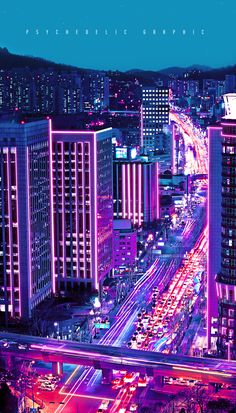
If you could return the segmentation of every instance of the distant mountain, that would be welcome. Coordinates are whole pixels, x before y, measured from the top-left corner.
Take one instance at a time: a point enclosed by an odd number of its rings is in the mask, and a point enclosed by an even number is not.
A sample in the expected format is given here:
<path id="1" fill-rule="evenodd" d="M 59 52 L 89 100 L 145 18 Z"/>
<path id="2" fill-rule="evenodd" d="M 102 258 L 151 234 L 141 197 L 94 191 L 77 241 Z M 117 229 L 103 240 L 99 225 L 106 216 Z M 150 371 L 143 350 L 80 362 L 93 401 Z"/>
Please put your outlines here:
<path id="1" fill-rule="evenodd" d="M 163 73 L 160 71 L 154 71 L 137 69 L 134 69 L 127 71 L 124 73 L 128 76 L 131 76 L 136 78 L 144 85 L 157 85 L 158 83 L 158 81 L 166 81 L 170 78 L 169 77 L 167 74 Z"/>
<path id="2" fill-rule="evenodd" d="M 166 75 L 170 76 L 171 74 L 175 74 L 179 76 L 181 76 L 185 73 L 191 71 L 197 71 L 206 72 L 210 70 L 212 70 L 213 69 L 207 66 L 199 65 L 195 64 L 197 65 L 192 65 L 188 67 L 171 67 L 160 70 L 160 72 Z"/>
<path id="3" fill-rule="evenodd" d="M 91 71 L 89 69 L 83 69 L 70 65 L 59 64 L 45 59 L 31 56 L 24 56 L 10 53 L 7 48 L 0 48 L 0 69 L 24 68 L 34 69 L 56 68 L 54 69 L 69 71 L 75 70 L 81 72 Z"/>
<path id="4" fill-rule="evenodd" d="M 121 79 L 127 80 L 136 78 L 142 85 L 157 85 L 159 80 L 166 81 L 174 74 L 181 78 L 186 71 L 190 71 L 194 72 L 189 77 L 189 79 L 202 79 L 206 78 L 219 79 L 224 79 L 226 74 L 232 74 L 236 75 L 236 65 L 214 69 L 207 66 L 196 64 L 185 68 L 177 67 L 170 67 L 156 71 L 136 69 L 132 69 L 124 72 L 118 71 L 106 71 L 110 77 L 117 76 Z M 94 69 L 80 68 L 71 65 L 59 64 L 46 59 L 29 56 L 19 55 L 10 53 L 7 48 L 3 47 L 2 49 L 0 46 L 0 69 L 24 68 L 28 67 L 30 69 L 40 69 L 52 68 L 63 71 L 76 71 L 80 73 L 101 72 L 101 70 Z"/>

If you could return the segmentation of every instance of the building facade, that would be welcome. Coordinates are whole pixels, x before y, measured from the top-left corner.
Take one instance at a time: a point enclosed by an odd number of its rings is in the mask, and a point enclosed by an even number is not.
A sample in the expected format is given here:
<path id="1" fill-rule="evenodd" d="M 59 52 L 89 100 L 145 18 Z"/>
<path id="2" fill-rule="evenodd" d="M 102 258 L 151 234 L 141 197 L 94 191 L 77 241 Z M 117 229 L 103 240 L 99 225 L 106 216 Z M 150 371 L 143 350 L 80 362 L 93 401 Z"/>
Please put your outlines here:
<path id="1" fill-rule="evenodd" d="M 213 126 L 208 128 L 208 244 L 207 267 L 207 331 L 208 349 L 216 348 L 216 342 L 218 335 L 218 303 L 215 278 L 217 273 L 220 271 L 221 263 L 221 184 L 222 162 L 222 138 L 221 134 L 222 130 L 222 126 Z"/>
<path id="2" fill-rule="evenodd" d="M 54 241 L 53 246 L 54 266 L 53 270 L 54 282 L 54 290 L 69 291 L 81 289 L 97 290 L 101 281 L 108 275 L 113 267 L 113 221 L 112 186 L 112 128 L 95 132 L 81 131 L 58 131 L 52 130 L 52 172 L 53 180 L 52 184 L 53 202 L 53 225 Z"/>
<path id="3" fill-rule="evenodd" d="M 127 219 L 123 219 L 119 220 L 113 220 L 114 236 L 114 269 L 133 269 L 136 263 L 137 253 L 137 230 L 133 228 L 131 221 Z"/>
<path id="4" fill-rule="evenodd" d="M 218 335 L 219 333 L 218 346 L 219 350 L 222 355 L 228 354 L 228 358 L 231 357 L 236 358 L 236 94 L 224 95 L 226 114 L 222 119 L 221 125 L 222 127 L 222 197 L 221 220 L 221 268 L 216 277 L 216 284 L 218 300 Z"/>
<path id="5" fill-rule="evenodd" d="M 158 138 L 158 134 L 163 132 L 163 126 L 169 124 L 169 89 L 162 87 L 143 87 L 142 92 L 141 119 L 141 140 L 140 145 L 143 149 L 144 153 L 148 153 L 157 149 L 163 150 L 160 146 Z"/>
<path id="6" fill-rule="evenodd" d="M 114 219 L 130 219 L 135 227 L 139 227 L 146 224 L 150 224 L 156 221 L 159 217 L 159 178 L 158 163 L 149 161 L 147 157 L 138 157 L 134 159 L 115 159 L 113 163 L 113 187 L 114 209 Z"/>
<path id="7" fill-rule="evenodd" d="M 5 313 L 5 317 L 16 317 L 29 318 L 37 305 L 52 293 L 50 221 L 50 176 L 49 153 L 49 122 L 45 120 L 25 124 L 12 120 L 11 122 L 5 121 L 0 122 L 0 217 L 1 221 L 0 230 L 0 311 Z"/>

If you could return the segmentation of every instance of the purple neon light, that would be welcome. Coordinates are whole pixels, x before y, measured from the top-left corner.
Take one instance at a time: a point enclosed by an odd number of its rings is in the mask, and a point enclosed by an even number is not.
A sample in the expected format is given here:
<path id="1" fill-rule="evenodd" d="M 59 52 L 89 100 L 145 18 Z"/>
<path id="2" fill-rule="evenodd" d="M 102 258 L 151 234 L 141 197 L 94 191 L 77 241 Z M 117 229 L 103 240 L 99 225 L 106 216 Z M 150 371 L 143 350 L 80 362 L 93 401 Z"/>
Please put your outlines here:
<path id="1" fill-rule="evenodd" d="M 15 170 L 16 190 L 16 197 L 17 203 L 16 201 L 17 209 L 17 251 L 18 269 L 19 289 L 19 314 L 20 318 L 22 314 L 22 310 L 21 306 L 22 304 L 21 297 L 21 278 L 20 261 L 20 257 L 19 238 L 19 203 L 18 184 L 18 162 L 17 158 L 18 154 L 17 153 L 17 149 L 15 149 Z"/>
<path id="2" fill-rule="evenodd" d="M 53 172 L 53 159 L 52 138 L 53 140 L 52 133 L 52 122 L 50 118 L 49 120 L 49 154 L 50 164 L 49 162 L 50 168 L 50 201 L 51 227 L 51 235 L 52 255 L 52 279 L 53 293 L 57 292 L 56 291 L 56 285 L 55 264 L 55 258 L 54 237 L 54 233 L 55 235 L 54 228 L 54 215 L 53 210 L 54 212 L 54 206 L 53 201 L 54 203 L 54 199 Z"/>
<path id="3" fill-rule="evenodd" d="M 142 222 L 142 188 L 142 165 L 140 164 L 138 164 L 138 225 L 141 226 Z"/>
<path id="4" fill-rule="evenodd" d="M 175 162 L 175 156 L 176 146 L 176 142 L 175 138 L 176 140 L 175 129 L 175 124 L 173 124 L 172 137 L 172 171 L 174 175 L 176 173 Z"/>
<path id="5" fill-rule="evenodd" d="M 85 163 L 84 148 L 84 144 L 81 145 L 82 151 L 82 197 L 84 201 L 85 197 L 85 178 L 84 174 L 85 168 Z M 83 239 L 85 240 L 83 245 L 84 251 L 83 250 L 83 255 L 85 258 L 86 233 L 86 229 L 85 231 L 86 225 L 86 217 L 84 203 L 83 201 L 83 208 L 82 214 L 83 218 Z M 86 278 L 86 273 L 85 268 L 86 264 L 84 261 L 84 274 L 83 278 Z"/>
<path id="6" fill-rule="evenodd" d="M 62 166 L 61 174 L 62 186 L 62 211 L 61 215 L 62 219 L 62 244 L 63 264 L 63 275 L 62 273 L 63 279 L 66 275 L 66 267 L 65 260 L 66 262 L 65 243 L 65 181 L 64 170 L 65 166 L 64 153 L 64 142 L 60 142 L 61 146 Z"/>
<path id="7" fill-rule="evenodd" d="M 128 219 L 132 218 L 131 217 L 131 189 L 130 172 L 130 164 L 127 164 L 127 196 L 128 202 L 127 200 L 128 204 Z"/>
<path id="8" fill-rule="evenodd" d="M 126 171 L 125 164 L 122 164 L 122 217 L 125 218 L 126 218 Z"/>
<path id="9" fill-rule="evenodd" d="M 92 135 L 102 133 L 109 130 L 112 130 L 112 128 L 107 128 L 99 131 L 93 131 L 69 130 L 59 130 L 53 131 L 53 134 L 62 134 L 66 135 L 71 134 L 75 134 L 79 135 L 84 134 Z"/>
<path id="10" fill-rule="evenodd" d="M 75 163 L 74 167 L 75 171 L 75 206 L 76 212 L 75 210 L 76 222 L 76 248 L 77 266 L 77 278 L 79 278 L 79 234 L 78 215 L 78 210 L 79 206 L 78 199 L 78 145 L 79 144 L 75 143 Z"/>
<path id="11" fill-rule="evenodd" d="M 9 224 L 8 228 L 9 240 L 9 248 L 10 258 L 9 262 L 10 266 L 10 292 L 11 312 L 11 316 L 14 316 L 14 296 L 13 285 L 13 281 L 12 279 L 14 275 L 13 274 L 12 261 L 13 257 L 12 244 L 12 230 L 11 232 L 12 226 L 12 216 L 11 211 L 10 211 L 12 206 L 11 203 L 11 197 L 10 176 L 10 169 L 9 152 L 9 148 L 6 148 L 6 152 L 7 170 L 7 186 L 8 204 L 8 208 Z"/>
<path id="12" fill-rule="evenodd" d="M 236 123 L 232 122 L 227 122 L 229 123 L 223 122 L 221 122 L 221 126 L 235 126 L 236 128 Z"/>
<path id="13" fill-rule="evenodd" d="M 31 218 L 30 199 L 30 178 L 29 159 L 29 149 L 27 146 L 26 151 L 26 171 L 27 177 L 26 175 L 27 183 L 27 206 L 28 226 L 28 251 L 29 271 L 29 279 L 30 289 L 29 287 L 30 298 L 32 298 L 32 254 L 31 247 L 32 249 L 31 242 Z"/>
<path id="14" fill-rule="evenodd" d="M 95 225 L 95 240 L 94 238 L 95 254 L 95 289 L 98 289 L 99 285 L 98 280 L 98 244 L 97 235 L 98 237 L 97 230 L 98 221 L 97 212 L 97 140 L 96 133 L 94 133 L 93 138 L 94 161 L 94 205 Z"/>
<path id="15" fill-rule="evenodd" d="M 157 162 L 156 163 L 156 193 L 157 197 L 156 202 L 156 218 L 159 219 L 160 215 L 160 209 L 159 192 L 159 166 Z"/>
<path id="16" fill-rule="evenodd" d="M 143 105 L 141 105 L 141 140 L 140 138 L 141 147 L 143 147 L 144 139 L 143 132 L 144 134 L 143 129 Z"/>
<path id="17" fill-rule="evenodd" d="M 89 175 L 89 195 L 90 205 L 89 203 L 90 209 L 89 217 L 90 225 L 90 241 L 91 239 L 92 218 L 91 203 L 91 185 L 92 173 L 90 177 Z M 91 163 L 91 146 L 89 141 L 85 143 L 87 143 L 89 148 L 88 152 L 89 154 L 89 166 Z M 97 220 L 95 215 L 95 223 L 97 226 Z M 91 278 L 91 275 L 88 277 L 88 274 L 86 274 L 86 278 L 90 278 Z M 91 253 L 91 241 L 90 243 L 90 255 Z M 96 245 L 96 255 L 97 253 L 97 249 L 98 247 Z M 97 269 L 98 265 L 96 262 L 96 267 Z M 97 189 L 97 182 L 95 188 Z M 97 196 L 96 198 L 96 203 L 97 201 Z M 86 273 L 87 271 L 87 266 L 86 268 Z M 94 288 L 98 288 L 98 285 L 97 287 Z M 91 274 L 91 271 L 90 273 Z"/>
<path id="18" fill-rule="evenodd" d="M 222 137 L 231 138 L 236 138 L 236 134 L 232 135 L 234 134 L 226 134 L 222 132 L 221 135 Z"/>
<path id="19" fill-rule="evenodd" d="M 207 310 L 207 334 L 208 348 L 211 348 L 211 323 L 212 315 L 210 311 L 211 305 L 210 307 L 211 303 L 210 300 L 212 299 L 210 293 L 211 289 L 210 276 L 209 276 L 211 272 L 210 268 L 209 251 L 209 235 L 211 230 L 210 225 L 210 207 L 211 203 L 210 192 L 208 189 L 208 206 L 207 211 L 208 233 L 208 237 L 207 258 Z M 208 127 L 208 148 L 209 146 L 208 155 L 208 171 L 211 171 L 211 166 L 210 168 L 211 163 L 210 150 L 210 141 L 211 131 L 214 130 L 218 130 L 218 131 L 222 130 L 222 127 L 215 126 L 213 127 Z M 208 173 L 208 188 L 210 188 L 210 173 Z M 218 297 L 218 286 L 216 282 L 216 287 L 217 295 Z"/>
<path id="20" fill-rule="evenodd" d="M 136 163 L 133 163 L 133 171 L 132 169 L 133 177 L 133 222 L 135 226 L 136 223 Z"/>

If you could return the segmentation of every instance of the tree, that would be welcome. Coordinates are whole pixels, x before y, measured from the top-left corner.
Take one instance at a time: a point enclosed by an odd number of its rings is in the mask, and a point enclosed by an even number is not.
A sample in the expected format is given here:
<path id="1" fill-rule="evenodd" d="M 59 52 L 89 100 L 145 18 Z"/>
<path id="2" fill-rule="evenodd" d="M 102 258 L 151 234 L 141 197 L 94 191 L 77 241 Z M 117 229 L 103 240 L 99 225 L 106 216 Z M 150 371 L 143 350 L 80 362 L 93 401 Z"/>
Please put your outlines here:
<path id="1" fill-rule="evenodd" d="M 212 400 L 208 402 L 207 406 L 210 412 L 215 413 L 217 412 L 222 413 L 225 411 L 229 412 L 228 411 L 231 406 L 231 404 L 229 400 L 221 398 L 217 399 L 219 400 Z"/>
<path id="2" fill-rule="evenodd" d="M 6 383 L 1 383 L 0 390 L 0 413 L 17 413 L 18 411 L 18 407 L 17 398 L 12 394 L 10 389 Z"/>

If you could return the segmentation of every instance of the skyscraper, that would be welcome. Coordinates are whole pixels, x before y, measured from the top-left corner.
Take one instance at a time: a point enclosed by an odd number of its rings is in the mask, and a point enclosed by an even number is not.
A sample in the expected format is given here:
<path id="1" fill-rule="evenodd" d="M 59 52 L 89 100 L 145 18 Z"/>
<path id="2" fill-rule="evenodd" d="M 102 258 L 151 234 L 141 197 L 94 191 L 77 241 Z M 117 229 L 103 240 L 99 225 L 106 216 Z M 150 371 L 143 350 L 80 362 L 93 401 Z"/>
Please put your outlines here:
<path id="1" fill-rule="evenodd" d="M 219 336 L 218 345 L 222 354 L 228 353 L 228 356 L 236 357 L 236 241 L 235 243 L 236 235 L 236 94 L 229 94 L 224 96 L 226 114 L 222 119 L 221 125 L 222 127 L 222 197 L 221 220 L 221 270 L 217 273 L 216 282 L 219 311 L 218 320 L 219 330 L 218 332 Z"/>
<path id="2" fill-rule="evenodd" d="M 207 331 L 208 349 L 216 347 L 216 342 L 218 335 L 218 303 L 215 278 L 217 273 L 220 271 L 221 261 L 221 191 L 222 155 L 222 138 L 221 134 L 222 130 L 222 126 L 213 126 L 208 128 L 208 229 L 209 233 L 208 238 L 207 277 Z"/>
<path id="3" fill-rule="evenodd" d="M 158 163 L 149 161 L 148 156 L 131 159 L 115 159 L 113 169 L 113 179 L 114 215 L 114 219 L 130 219 L 133 225 L 138 227 L 144 224 L 150 224 L 156 221 L 159 217 L 159 178 Z"/>
<path id="4" fill-rule="evenodd" d="M 105 108 L 108 108 L 109 104 L 109 78 L 103 73 L 99 73 L 93 72 L 95 73 L 86 74 L 83 78 L 82 82 L 83 98 L 83 111 L 100 111 Z"/>
<path id="5" fill-rule="evenodd" d="M 163 126 L 169 123 L 169 89 L 162 87 L 143 87 L 142 92 L 141 119 L 141 146 L 145 153 L 158 149 L 163 150 L 160 146 L 158 138 L 158 134 L 163 131 Z"/>
<path id="6" fill-rule="evenodd" d="M 53 180 L 52 184 L 53 206 L 53 227 L 54 239 L 53 246 L 54 266 L 53 270 L 54 282 L 54 290 L 67 291 L 82 289 L 98 289 L 100 283 L 110 272 L 113 267 L 113 211 L 112 188 L 112 128 L 95 132 L 87 131 L 53 130 L 51 134 L 52 138 L 52 170 Z"/>
<path id="7" fill-rule="evenodd" d="M 50 213 L 50 182 L 49 151 L 49 122 L 45 120 L 27 123 L 19 122 L 13 119 L 0 122 L 0 256 L 0 311 L 5 313 L 5 317 L 21 317 L 26 318 L 30 317 L 34 308 L 51 293 L 52 278 L 51 269 Z"/>

